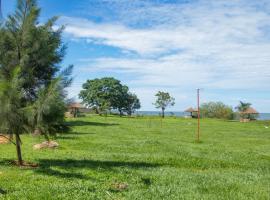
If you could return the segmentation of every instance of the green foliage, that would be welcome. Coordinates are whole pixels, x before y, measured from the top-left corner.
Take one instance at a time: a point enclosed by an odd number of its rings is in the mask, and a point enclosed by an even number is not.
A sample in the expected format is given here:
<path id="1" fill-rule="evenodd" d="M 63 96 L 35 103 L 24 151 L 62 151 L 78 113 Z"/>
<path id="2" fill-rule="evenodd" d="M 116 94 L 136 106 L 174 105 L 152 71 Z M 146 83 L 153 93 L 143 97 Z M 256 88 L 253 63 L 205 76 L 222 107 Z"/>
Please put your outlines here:
<path id="1" fill-rule="evenodd" d="M 17 152 L 17 156 L 19 165 L 22 165 L 23 163 L 21 151 L 21 142 L 20 135 L 26 131 L 29 126 L 28 121 L 29 108 L 23 104 L 23 100 L 25 92 L 22 86 L 25 80 L 20 75 L 21 71 L 20 67 L 16 67 L 10 72 L 9 76 L 3 76 L 1 73 L 0 75 L 0 126 L 2 131 L 12 136 L 12 138 L 14 134 L 16 138 L 16 144 L 15 142 Z"/>
<path id="2" fill-rule="evenodd" d="M 240 101 L 239 105 L 235 107 L 237 108 L 236 109 L 240 112 L 243 112 L 247 110 L 249 108 L 251 108 L 249 107 L 253 104 L 247 102 L 247 103 Z"/>
<path id="3" fill-rule="evenodd" d="M 211 118 L 226 119 L 233 119 L 233 111 L 231 107 L 224 104 L 225 103 L 219 102 L 209 102 L 207 103 L 203 103 L 200 108 L 201 113 L 203 117 Z"/>
<path id="4" fill-rule="evenodd" d="M 61 72 L 59 66 L 64 56 L 66 47 L 62 43 L 61 39 L 62 27 L 57 30 L 53 28 L 57 18 L 53 17 L 43 24 L 38 23 L 40 12 L 35 0 L 18 0 L 16 9 L 14 13 L 8 16 L 8 18 L 0 28 L 0 72 L 1 90 L 0 94 L 1 108 L 0 115 L 2 128 L 7 133 L 16 135 L 17 152 L 19 163 L 22 164 L 19 135 L 26 132 L 26 128 L 38 129 L 45 135 L 55 132 L 56 128 L 64 120 L 64 100 L 65 94 L 64 87 L 68 86 L 72 80 L 70 77 L 73 65 Z"/>
<path id="5" fill-rule="evenodd" d="M 155 103 L 153 104 L 157 107 L 155 108 L 161 108 L 162 110 L 162 117 L 164 117 L 164 113 L 165 109 L 169 106 L 173 106 L 175 103 L 175 99 L 173 97 L 172 98 L 168 92 L 164 92 L 160 91 L 155 95 L 157 98 L 157 99 Z"/>
<path id="6" fill-rule="evenodd" d="M 20 68 L 16 67 L 10 74 L 8 80 L 4 77 L 0 77 L 0 125 L 1 129 L 4 133 L 13 134 L 17 134 L 17 135 L 21 134 L 25 131 L 28 126 L 27 119 L 27 114 L 30 113 L 26 111 L 30 110 L 21 103 L 24 97 L 24 91 L 22 87 L 24 80 L 20 75 Z"/>
<path id="7" fill-rule="evenodd" d="M 105 77 L 100 79 L 86 80 L 88 81 L 82 85 L 83 89 L 78 96 L 84 101 L 82 102 L 89 106 L 96 109 L 100 113 L 109 110 L 113 109 L 117 109 L 121 116 L 125 110 L 127 112 L 132 112 L 139 107 L 138 102 L 138 98 L 133 95 L 129 93 L 129 89 L 126 85 L 122 85 L 120 81 L 112 77 Z"/>
<path id="8" fill-rule="evenodd" d="M 246 114 L 241 112 L 245 112 L 248 108 L 250 108 L 252 104 L 247 102 L 247 103 L 240 101 L 239 105 L 237 106 L 236 107 L 237 111 L 238 110 L 240 118 L 248 119 L 253 120 L 257 119 L 258 118 L 258 114 Z"/>
<path id="9" fill-rule="evenodd" d="M 21 66 L 21 75 L 28 78 L 24 82 L 23 86 L 26 92 L 25 97 L 28 100 L 34 100 L 36 97 L 38 88 L 50 83 L 50 81 L 56 74 L 59 70 L 59 64 L 62 60 L 65 53 L 66 46 L 62 44 L 61 38 L 62 27 L 57 30 L 52 29 L 57 18 L 55 17 L 42 24 L 38 24 L 38 18 L 40 14 L 40 9 L 38 8 L 35 0 L 18 0 L 16 9 L 14 14 L 10 15 L 0 30 L 1 35 L 0 40 L 0 73 L 7 75 L 17 66 Z"/>
<path id="10" fill-rule="evenodd" d="M 126 98 L 126 102 L 123 104 L 125 104 L 124 107 L 124 111 L 129 115 L 130 115 L 136 111 L 136 110 L 141 108 L 141 106 L 140 101 L 136 95 L 137 94 L 128 93 L 127 97 Z"/>
<path id="11" fill-rule="evenodd" d="M 63 87 L 61 84 L 61 80 L 62 79 L 58 78 L 51 81 L 51 82 L 48 86 L 43 88 L 39 90 L 38 97 L 34 104 L 33 105 L 33 113 L 32 124 L 34 128 L 38 130 L 41 134 L 45 135 L 48 140 L 48 135 L 52 135 L 56 134 L 57 131 L 61 130 L 62 127 L 64 123 L 64 114 L 66 110 L 65 97 L 63 94 Z"/>

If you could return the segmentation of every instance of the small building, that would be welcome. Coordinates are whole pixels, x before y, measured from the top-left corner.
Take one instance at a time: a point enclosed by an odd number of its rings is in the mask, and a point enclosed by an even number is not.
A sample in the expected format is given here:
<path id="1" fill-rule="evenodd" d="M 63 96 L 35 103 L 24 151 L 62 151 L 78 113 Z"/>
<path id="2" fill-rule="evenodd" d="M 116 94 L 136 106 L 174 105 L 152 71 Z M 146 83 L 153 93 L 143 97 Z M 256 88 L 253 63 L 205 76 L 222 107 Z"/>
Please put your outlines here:
<path id="1" fill-rule="evenodd" d="M 240 112 L 240 122 L 247 122 L 251 120 L 255 120 L 259 113 L 259 112 L 254 109 L 255 108 L 250 107 L 248 108 L 244 111 Z"/>
<path id="2" fill-rule="evenodd" d="M 198 111 L 197 110 L 192 108 L 192 107 L 189 108 L 184 111 L 185 112 L 190 113 L 190 117 L 193 118 L 197 117 L 198 113 L 197 115 Z"/>
<path id="3" fill-rule="evenodd" d="M 85 108 L 82 104 L 78 103 L 72 103 L 68 105 L 68 111 L 72 116 L 73 117 L 77 117 L 80 111 L 80 109 L 84 109 Z"/>

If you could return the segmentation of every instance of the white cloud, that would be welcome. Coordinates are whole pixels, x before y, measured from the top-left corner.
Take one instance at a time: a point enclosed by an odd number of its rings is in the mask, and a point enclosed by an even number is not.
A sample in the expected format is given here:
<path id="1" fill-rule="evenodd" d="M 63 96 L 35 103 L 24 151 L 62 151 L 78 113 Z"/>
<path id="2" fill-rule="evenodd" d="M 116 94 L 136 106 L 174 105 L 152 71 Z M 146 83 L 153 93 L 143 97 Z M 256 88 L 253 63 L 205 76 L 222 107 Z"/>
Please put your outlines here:
<path id="1" fill-rule="evenodd" d="M 199 86 L 210 89 L 234 89 L 269 90 L 268 86 L 270 81 L 270 33 L 266 32 L 270 28 L 269 1 L 249 1 L 243 0 L 227 1 L 223 0 L 217 1 L 197 1 L 193 3 L 164 4 L 137 0 L 133 2 L 106 0 L 105 2 L 118 8 L 118 21 L 96 23 L 88 19 L 64 17 L 61 22 L 67 24 L 65 32 L 72 38 L 82 39 L 87 42 L 116 47 L 133 54 L 128 56 L 124 53 L 117 58 L 101 58 L 85 60 L 81 63 L 83 70 L 94 69 L 98 71 L 112 70 L 129 74 L 134 74 L 133 78 L 128 81 L 135 88 L 149 87 L 151 91 L 146 93 L 152 94 L 156 89 L 162 86 L 174 88 L 180 87 L 193 89 Z M 146 96 L 145 92 L 141 92 L 142 96 Z"/>

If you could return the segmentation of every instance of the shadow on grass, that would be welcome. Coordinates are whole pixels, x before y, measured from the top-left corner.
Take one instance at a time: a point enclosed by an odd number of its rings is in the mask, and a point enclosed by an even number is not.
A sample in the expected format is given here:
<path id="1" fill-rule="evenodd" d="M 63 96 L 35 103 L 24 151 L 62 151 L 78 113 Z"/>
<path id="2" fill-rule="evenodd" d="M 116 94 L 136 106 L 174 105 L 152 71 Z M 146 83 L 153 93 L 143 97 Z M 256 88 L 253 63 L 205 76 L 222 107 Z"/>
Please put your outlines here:
<path id="1" fill-rule="evenodd" d="M 70 127 L 75 126 L 103 126 L 101 127 L 111 126 L 120 125 L 116 123 L 106 123 L 96 122 L 80 121 L 68 121 L 70 122 L 66 122 L 67 127 L 68 126 L 72 126 Z"/>
<path id="2" fill-rule="evenodd" d="M 4 195 L 8 193 L 4 190 L 0 188 L 0 195 Z"/>
<path id="3" fill-rule="evenodd" d="M 76 132 L 78 131 L 70 131 L 68 132 L 59 134 L 59 136 L 57 136 L 57 139 L 75 139 L 77 138 L 76 135 L 78 136 L 79 135 L 87 135 L 96 134 L 95 132 L 81 131 Z M 68 136 L 69 135 L 71 136 Z"/>
<path id="4" fill-rule="evenodd" d="M 74 140 L 79 138 L 74 136 L 69 136 L 67 135 L 72 133 L 67 132 L 69 133 L 62 134 L 56 137 L 56 139 L 67 140 Z M 78 133 L 74 133 L 72 134 L 76 134 Z M 92 134 L 90 133 L 89 133 L 87 134 Z"/>
<path id="5" fill-rule="evenodd" d="M 85 179 L 89 179 L 89 177 L 84 175 L 80 173 L 74 172 L 81 169 L 96 169 L 100 170 L 111 171 L 115 170 L 115 168 L 122 168 L 120 167 L 136 169 L 143 168 L 149 168 L 158 167 L 159 165 L 160 164 L 155 164 L 143 162 L 132 162 L 110 161 L 88 160 L 84 160 L 64 159 L 66 160 L 58 159 L 42 159 L 40 160 L 39 161 L 39 168 L 35 170 L 34 171 L 41 174 L 63 178 L 72 178 Z"/>

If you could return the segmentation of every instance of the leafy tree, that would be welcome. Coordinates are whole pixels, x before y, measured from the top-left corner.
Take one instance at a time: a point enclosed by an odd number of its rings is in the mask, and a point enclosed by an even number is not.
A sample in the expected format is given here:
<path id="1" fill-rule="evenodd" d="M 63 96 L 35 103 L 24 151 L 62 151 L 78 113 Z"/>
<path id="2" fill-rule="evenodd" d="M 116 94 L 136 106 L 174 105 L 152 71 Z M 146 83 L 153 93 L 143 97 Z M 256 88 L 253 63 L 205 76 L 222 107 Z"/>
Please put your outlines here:
<path id="1" fill-rule="evenodd" d="M 202 116 L 210 118 L 227 119 L 232 119 L 233 117 L 233 111 L 231 107 L 224 104 L 225 103 L 219 102 L 209 102 L 201 105 L 200 110 L 202 114 Z"/>
<path id="2" fill-rule="evenodd" d="M 131 93 L 128 93 L 128 95 L 126 99 L 126 104 L 125 102 L 124 110 L 129 116 L 133 114 L 132 113 L 136 112 L 135 111 L 135 110 L 140 109 L 141 106 L 140 101 L 136 95 Z"/>
<path id="3" fill-rule="evenodd" d="M 164 118 L 165 113 L 164 115 L 165 109 L 169 106 L 173 106 L 175 103 L 175 99 L 173 97 L 172 98 L 168 92 L 164 92 L 160 91 L 155 95 L 157 98 L 157 99 L 155 103 L 153 104 L 157 107 L 155 108 L 161 108 L 162 112 L 162 118 Z"/>
<path id="4" fill-rule="evenodd" d="M 121 117 L 125 110 L 127 110 L 130 94 L 128 93 L 129 89 L 126 85 L 122 85 L 120 81 L 114 78 L 110 77 L 105 77 L 99 79 L 87 80 L 87 82 L 83 84 L 83 90 L 80 91 L 79 97 L 83 100 L 83 104 L 84 103 L 90 107 L 93 107 L 97 109 L 99 114 L 100 113 L 105 110 L 116 109 L 119 111 Z"/>

